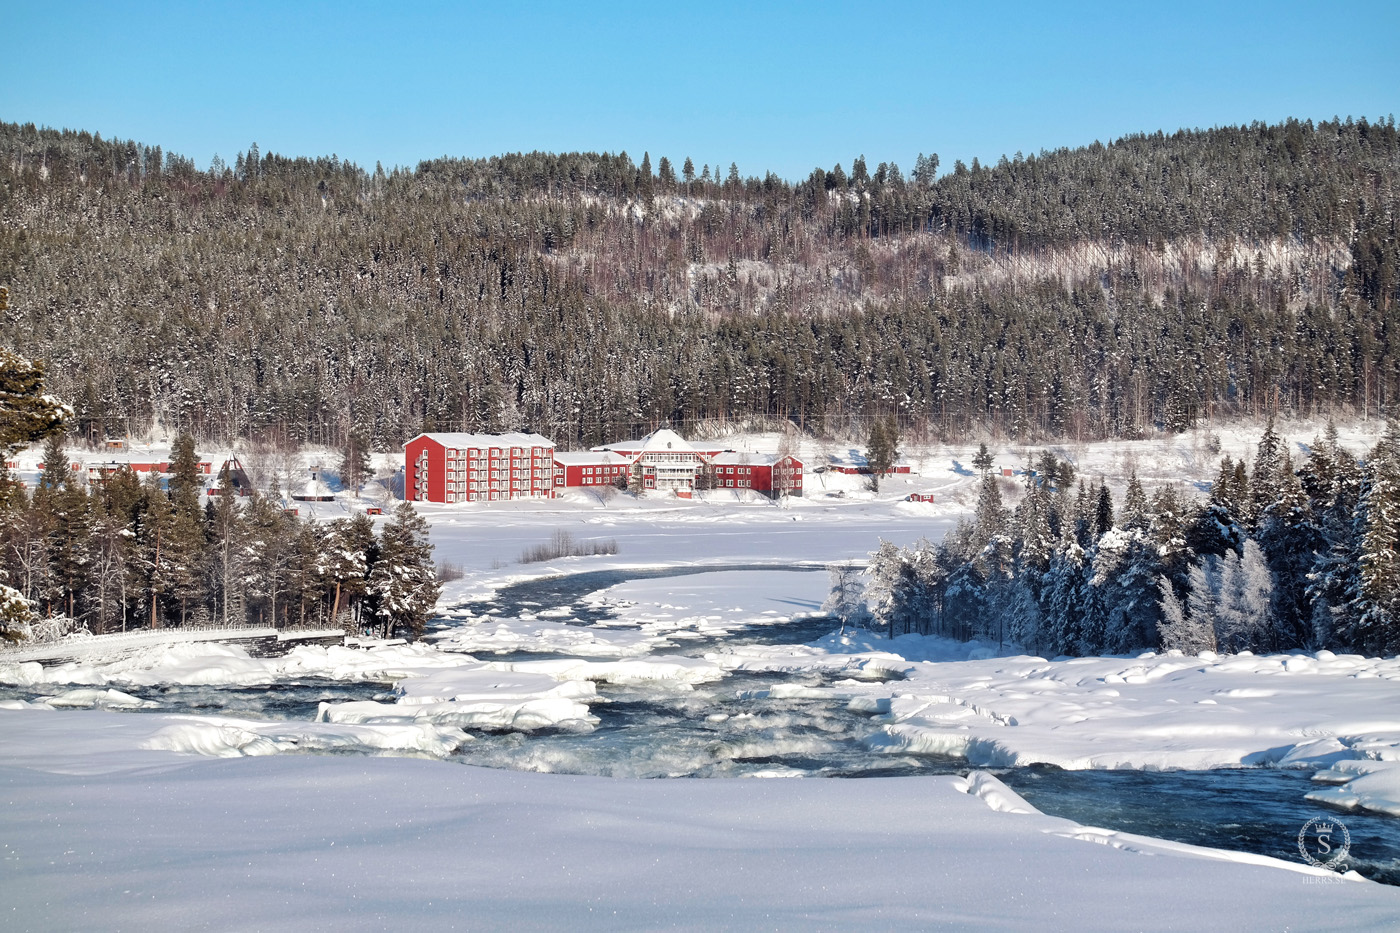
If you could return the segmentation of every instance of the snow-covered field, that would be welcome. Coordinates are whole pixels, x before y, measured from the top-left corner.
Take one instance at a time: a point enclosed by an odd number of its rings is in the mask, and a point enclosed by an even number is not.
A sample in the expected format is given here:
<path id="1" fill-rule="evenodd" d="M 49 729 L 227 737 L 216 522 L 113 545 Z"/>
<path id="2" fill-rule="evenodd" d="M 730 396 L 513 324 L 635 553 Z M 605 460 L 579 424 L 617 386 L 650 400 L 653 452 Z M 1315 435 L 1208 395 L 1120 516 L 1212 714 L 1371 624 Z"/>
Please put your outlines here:
<path id="1" fill-rule="evenodd" d="M 942 535 L 975 495 L 966 469 L 976 446 L 910 451 L 921 476 L 889 480 L 872 496 L 855 476 L 811 475 L 806 497 L 781 506 L 720 493 L 691 502 L 582 494 L 551 502 L 426 508 L 439 560 L 463 570 L 442 596 L 450 626 L 425 643 L 336 648 L 301 645 L 282 658 L 256 659 L 237 647 L 195 642 L 47 665 L 0 661 L 0 681 L 31 698 L 0 701 L 0 770 L 7 926 L 17 929 L 186 929 L 815 927 L 1127 929 L 1394 929 L 1400 925 L 1400 890 L 1290 862 L 1144 839 L 1039 814 L 989 774 L 848 780 L 636 780 L 492 770 L 439 761 L 483 730 L 517 732 L 525 744 L 542 728 L 588 735 L 598 726 L 599 687 L 706 690 L 737 671 L 826 672 L 834 677 L 774 684 L 772 691 L 831 699 L 870 719 L 870 757 L 954 753 L 983 768 L 1045 762 L 1068 768 L 1206 768 L 1251 765 L 1314 769 L 1318 803 L 1400 814 L 1400 661 L 1328 655 L 1048 659 L 997 656 L 996 646 L 833 634 L 807 645 L 725 644 L 723 634 L 818 613 L 827 575 L 794 569 L 863 558 L 884 538 L 902 545 Z M 306 721 L 166 712 L 134 693 L 169 684 L 271 687 L 310 677 L 332 682 L 396 682 L 393 697 L 326 702 Z M 1121 483 L 1133 468 L 1147 485 L 1213 475 L 1215 440 L 1198 436 L 1071 449 L 1083 474 Z M 641 567 L 713 568 L 697 575 L 606 583 L 587 603 L 619 611 L 606 625 L 570 625 L 570 606 L 543 604 L 507 614 L 489 607 L 505 585 L 547 576 Z M 559 531 L 618 543 L 616 555 L 519 564 L 518 555 Z M 1250 453 L 1257 427 L 1218 432 L 1221 451 Z M 999 466 L 1022 468 L 1034 448 L 996 451 Z M 1343 440 L 1361 451 L 1374 424 L 1344 430 Z M 1279 427 L 1289 440 L 1308 442 L 1321 426 Z M 899 501 L 913 490 L 937 492 L 932 506 Z"/>
<path id="2" fill-rule="evenodd" d="M 1141 930 L 1230 929 L 1394 929 L 1400 898 L 1393 888 L 1341 879 L 1314 869 L 1116 835 L 1018 809 L 1015 796 L 987 777 L 855 781 L 638 781 L 498 771 L 403 759 L 300 757 L 195 762 L 150 752 L 102 775 L 59 775 L 9 766 L 0 771 L 4 807 L 5 925 L 12 929 L 348 930 L 411 929 L 807 929 L 811 928 Z M 31 717 L 24 730 L 55 721 L 56 715 Z"/>

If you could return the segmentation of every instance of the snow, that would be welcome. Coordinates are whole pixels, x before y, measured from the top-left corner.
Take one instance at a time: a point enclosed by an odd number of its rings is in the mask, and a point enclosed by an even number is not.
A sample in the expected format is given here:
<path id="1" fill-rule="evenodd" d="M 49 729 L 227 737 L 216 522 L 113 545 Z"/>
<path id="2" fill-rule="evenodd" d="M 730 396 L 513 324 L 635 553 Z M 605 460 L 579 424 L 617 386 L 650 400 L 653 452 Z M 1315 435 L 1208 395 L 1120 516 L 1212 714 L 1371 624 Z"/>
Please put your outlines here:
<path id="1" fill-rule="evenodd" d="M 788 621 L 797 618 L 822 614 L 822 605 L 831 587 L 828 575 L 822 570 L 796 571 L 721 571 L 682 577 L 634 580 L 601 590 L 589 601 L 617 610 L 617 620 L 608 624 L 637 625 L 650 632 L 694 631 L 704 635 L 722 635 L 741 627 Z"/>
<path id="2" fill-rule="evenodd" d="M 1113 833 L 1038 814 L 990 775 L 850 781 L 622 780 L 488 770 L 400 758 L 285 756 L 190 761 L 156 748 L 117 750 L 136 728 L 161 717 L 90 713 L 26 717 L 0 756 L 0 797 L 5 802 L 6 914 L 17 926 L 54 928 L 345 930 L 396 928 L 808 928 L 828 925 L 941 929 L 1158 930 L 1212 928 L 1391 929 L 1400 910 L 1400 892 L 1296 864 Z M 98 742 L 104 769 L 72 772 L 53 767 L 52 747 L 76 742 Z M 191 742 L 161 726 L 171 745 Z M 111 720 L 94 729 L 84 719 Z"/>
<path id="3" fill-rule="evenodd" d="M 472 730 L 584 732 L 597 728 L 597 684 L 638 685 L 705 702 L 705 691 L 735 670 L 823 671 L 821 682 L 774 684 L 773 695 L 832 697 L 881 723 L 869 754 L 955 753 L 977 768 L 1044 762 L 1068 768 L 1296 767 L 1316 770 L 1315 802 L 1400 814 L 1400 660 L 1317 654 L 1046 659 L 1013 654 L 1014 647 L 846 632 L 798 646 L 719 646 L 697 658 L 667 653 L 686 641 L 818 612 L 828 575 L 791 569 L 866 558 L 882 538 L 901 545 L 940 537 L 976 498 L 976 481 L 965 469 L 978 445 L 906 445 L 916 475 L 886 478 L 874 494 L 861 478 L 814 472 L 824 446 L 805 441 L 806 497 L 781 504 L 717 493 L 686 500 L 578 493 L 556 501 L 425 507 L 438 560 L 463 568 L 441 605 L 458 626 L 429 643 L 295 648 L 281 658 L 255 658 L 236 646 L 202 643 L 135 646 L 113 657 L 90 653 L 51 667 L 0 657 L 0 682 L 21 685 L 38 699 L 0 701 L 0 787 L 7 898 L 1 914 L 15 928 L 339 929 L 428 928 L 803 928 L 836 926 L 969 929 L 1395 929 L 1400 891 L 1294 863 L 1155 840 L 1042 815 L 990 774 L 869 780 L 632 780 L 490 770 L 440 760 L 473 743 Z M 314 723 L 154 712 L 130 690 L 157 685 L 272 685 L 301 676 L 395 684 L 393 699 L 323 703 Z M 1260 426 L 1241 424 L 1137 442 L 1054 447 L 1118 490 L 1133 469 L 1147 486 L 1212 475 L 1220 454 L 1251 454 Z M 628 582 L 596 596 L 622 614 L 607 626 L 568 625 L 565 607 L 546 606 L 516 619 L 486 613 L 481 602 L 514 581 L 587 570 L 686 566 L 709 573 Z M 618 554 L 521 565 L 514 557 L 557 531 L 618 542 Z M 991 446 L 999 467 L 1022 468 L 1040 447 Z M 1343 425 L 1343 444 L 1368 450 L 1381 424 Z M 772 451 L 776 436 L 726 437 L 724 447 Z M 1322 425 L 1278 425 L 1291 442 L 1309 442 Z M 355 506 L 343 494 L 317 517 L 343 515 Z M 936 492 L 933 505 L 901 502 L 913 490 Z M 497 652 L 535 652 L 536 660 L 491 660 Z M 774 765 L 760 776 L 791 777 L 795 770 Z M 289 474 L 301 465 L 266 464 L 265 472 Z"/>
<path id="4" fill-rule="evenodd" d="M 0 662 L 0 682 L 31 686 L 53 684 L 124 684 L 245 685 L 268 684 L 287 677 L 320 676 L 338 680 L 368 680 L 387 681 L 416 675 L 426 669 L 473 663 L 470 657 L 442 653 L 424 645 L 383 645 L 366 649 L 335 646 L 297 645 L 281 658 L 254 658 L 241 646 L 207 642 L 188 642 L 144 647 L 107 658 L 84 658 L 45 667 L 37 662 Z"/>
<path id="5" fill-rule="evenodd" d="M 1201 656 L 1147 653 L 1142 656 L 1048 660 L 1036 657 L 975 658 L 995 648 L 911 635 L 890 640 L 859 634 L 823 639 L 809 646 L 742 646 L 714 654 L 710 659 L 731 670 L 842 670 L 854 673 L 898 670 L 904 680 L 810 688 L 809 695 L 831 694 L 849 699 L 852 707 L 882 714 L 886 722 L 871 749 L 884 752 L 959 755 L 978 767 L 1013 767 L 1041 763 L 1068 769 L 1203 769 L 1256 766 L 1324 769 L 1322 780 L 1335 784 L 1309 795 L 1312 800 L 1400 815 L 1400 658 L 1378 659 L 1321 651 L 1314 654 Z"/>

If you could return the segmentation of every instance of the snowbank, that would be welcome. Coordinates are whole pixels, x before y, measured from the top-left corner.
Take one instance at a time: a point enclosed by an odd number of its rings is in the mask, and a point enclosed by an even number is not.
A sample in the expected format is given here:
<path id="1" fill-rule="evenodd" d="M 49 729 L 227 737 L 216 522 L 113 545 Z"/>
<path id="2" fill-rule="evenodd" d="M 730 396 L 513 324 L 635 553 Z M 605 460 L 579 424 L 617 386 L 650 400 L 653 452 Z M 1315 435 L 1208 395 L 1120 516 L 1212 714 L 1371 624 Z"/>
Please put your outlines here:
<path id="1" fill-rule="evenodd" d="M 798 929 L 825 928 L 1044 930 L 1324 929 L 1391 930 L 1400 911 L 1400 891 L 1293 864 L 1104 832 L 1006 804 L 1016 798 L 990 778 L 893 778 L 863 781 L 636 781 L 494 771 L 426 761 L 305 756 L 208 760 L 173 770 L 142 769 L 71 777 L 13 767 L 9 743 L 0 750 L 0 791 L 6 803 L 6 916 L 15 927 L 292 930 L 472 929 Z M 45 720 L 119 715 L 88 713 Z"/>
<path id="2" fill-rule="evenodd" d="M 1036 657 L 982 658 L 992 647 L 907 636 L 888 641 L 859 633 L 825 638 L 807 646 L 745 646 L 710 655 L 716 663 L 731 670 L 834 670 L 865 674 L 880 670 L 901 673 L 899 681 L 810 688 L 807 695 L 848 696 L 851 708 L 882 715 L 884 726 L 867 744 L 878 752 L 959 755 L 978 767 L 1010 767 L 1042 763 L 1069 769 L 1201 769 L 1266 766 L 1324 769 L 1318 780 L 1336 785 L 1315 791 L 1309 799 L 1400 815 L 1400 658 L 1378 659 L 1320 651 L 1315 654 L 1199 656 L 1148 653 L 1136 658 L 1083 658 L 1048 660 Z"/>

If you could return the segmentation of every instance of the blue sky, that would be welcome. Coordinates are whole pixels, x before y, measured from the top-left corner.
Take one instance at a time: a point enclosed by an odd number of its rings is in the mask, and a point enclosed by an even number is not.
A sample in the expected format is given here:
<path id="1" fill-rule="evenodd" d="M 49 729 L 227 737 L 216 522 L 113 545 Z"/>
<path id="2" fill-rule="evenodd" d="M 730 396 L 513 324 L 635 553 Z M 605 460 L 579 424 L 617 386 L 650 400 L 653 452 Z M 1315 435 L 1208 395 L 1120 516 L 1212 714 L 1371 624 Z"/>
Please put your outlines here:
<path id="1" fill-rule="evenodd" d="M 728 166 L 732 160 L 746 176 L 771 171 L 792 179 L 859 155 L 911 169 L 918 152 L 938 152 L 943 165 L 1114 138 L 1132 132 L 1302 118 L 1383 117 L 1400 109 L 1400 3 L 1000 3 L 566 3 L 227 3 L 13 2 L 7 8 L 0 58 L 0 118 L 139 140 L 190 156 L 203 168 L 216 152 L 229 162 L 250 144 L 287 155 L 339 155 L 365 165 L 409 165 L 440 155 L 480 156 L 529 149 L 618 151 Z"/>

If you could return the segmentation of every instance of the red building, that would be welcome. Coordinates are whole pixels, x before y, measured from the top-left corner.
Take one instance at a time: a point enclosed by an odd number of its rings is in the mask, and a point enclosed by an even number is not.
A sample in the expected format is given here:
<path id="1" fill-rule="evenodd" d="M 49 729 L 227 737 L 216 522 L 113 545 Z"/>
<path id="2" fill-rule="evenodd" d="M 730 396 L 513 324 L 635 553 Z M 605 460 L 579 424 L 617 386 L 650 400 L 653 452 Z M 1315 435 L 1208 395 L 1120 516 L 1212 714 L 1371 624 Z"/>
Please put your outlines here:
<path id="1" fill-rule="evenodd" d="M 801 496 L 803 487 L 803 463 L 795 457 L 727 451 L 709 458 L 709 468 L 713 489 L 751 489 L 772 498 L 785 494 Z"/>
<path id="2" fill-rule="evenodd" d="M 567 488 L 593 488 L 604 486 L 626 485 L 630 483 L 633 463 L 631 459 L 610 451 L 554 453 L 554 488 L 557 494 Z"/>
<path id="3" fill-rule="evenodd" d="M 405 445 L 405 498 L 411 501 L 449 503 L 551 498 L 555 487 L 554 443 L 537 434 L 514 433 L 495 435 L 460 433 L 430 433 L 419 435 Z"/>
<path id="4" fill-rule="evenodd" d="M 863 454 L 853 451 L 848 454 L 832 457 L 827 469 L 832 472 L 850 475 L 869 475 L 874 472 L 868 464 Z M 898 461 L 880 475 L 905 474 L 910 474 L 912 470 L 911 464 L 906 461 Z"/>
<path id="5" fill-rule="evenodd" d="M 594 453 L 610 452 L 628 460 L 636 477 L 639 491 L 670 491 L 683 498 L 689 498 L 696 485 L 696 477 L 704 468 L 709 459 L 723 452 L 723 448 L 697 448 L 671 429 L 660 429 L 638 440 L 620 442 L 592 449 Z"/>

